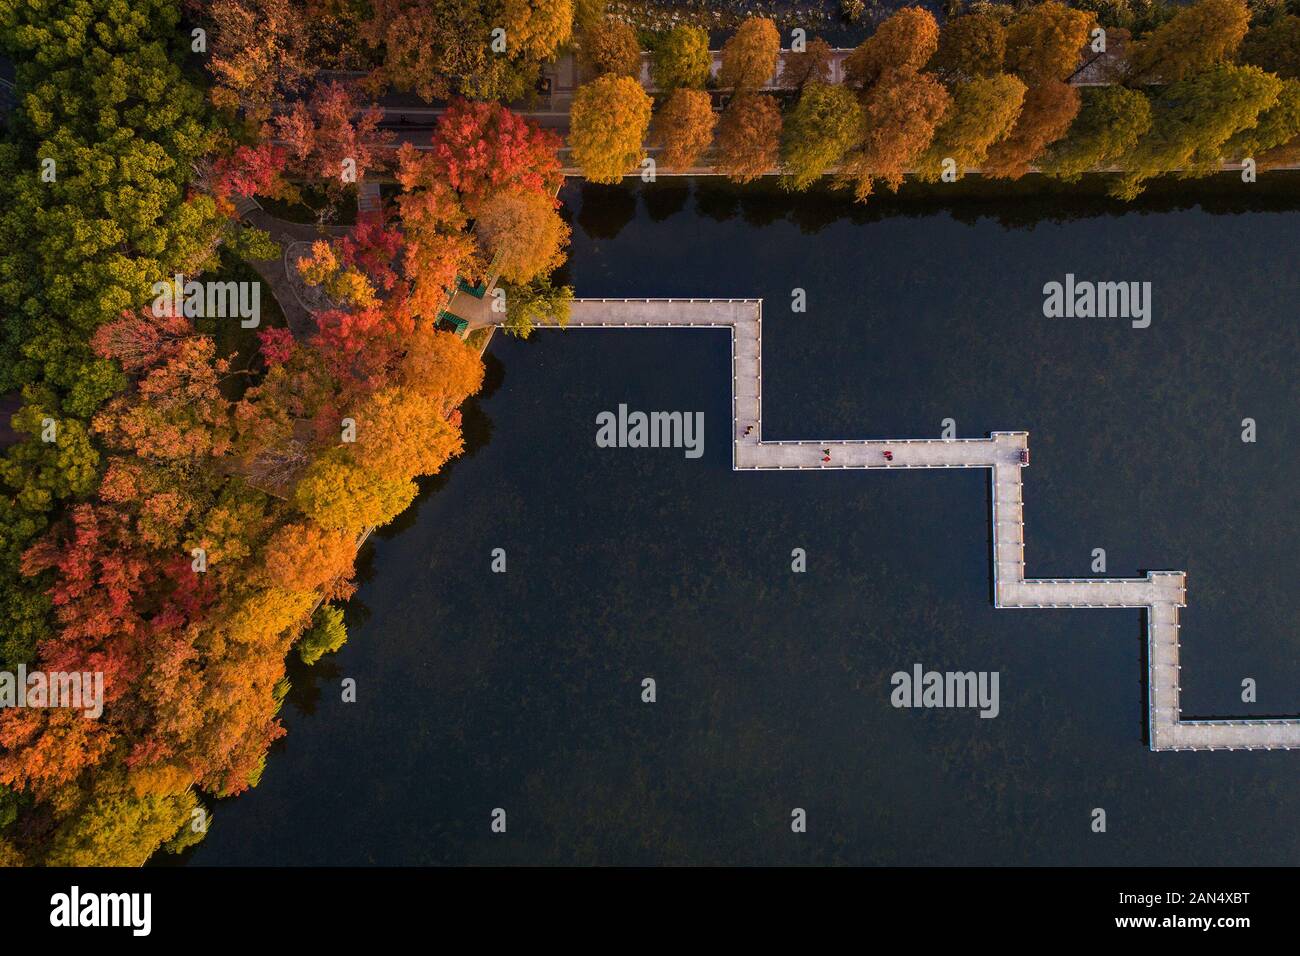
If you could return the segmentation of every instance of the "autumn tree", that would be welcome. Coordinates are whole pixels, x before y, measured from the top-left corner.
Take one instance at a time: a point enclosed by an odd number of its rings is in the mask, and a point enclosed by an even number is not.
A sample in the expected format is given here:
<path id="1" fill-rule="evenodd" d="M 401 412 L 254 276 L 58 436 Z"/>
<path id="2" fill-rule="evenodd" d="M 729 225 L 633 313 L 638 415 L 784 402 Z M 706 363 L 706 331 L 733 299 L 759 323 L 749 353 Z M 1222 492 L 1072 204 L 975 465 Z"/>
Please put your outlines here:
<path id="1" fill-rule="evenodd" d="M 1079 89 L 1061 81 L 1041 81 L 1028 87 L 1019 116 L 1010 134 L 989 148 L 987 158 L 982 167 L 984 175 L 994 178 L 1018 179 L 1029 172 L 1031 166 L 1049 145 L 1064 137 L 1081 108 Z"/>
<path id="2" fill-rule="evenodd" d="M 482 385 L 484 374 L 483 364 L 478 352 L 453 333 L 435 330 L 431 325 L 425 324 L 416 329 L 410 341 L 410 347 L 403 359 L 396 380 L 402 387 L 417 393 L 434 402 L 444 415 L 448 415 L 466 399 L 478 392 Z"/>
<path id="3" fill-rule="evenodd" d="M 862 97 L 865 134 L 859 145 L 846 155 L 839 181 L 841 185 L 852 185 L 857 201 L 865 201 L 872 191 L 874 180 L 882 180 L 890 190 L 898 190 L 905 174 L 929 145 L 951 105 L 951 96 L 940 81 L 929 74 L 903 70 L 888 70 Z"/>
<path id="4" fill-rule="evenodd" d="M 213 24 L 208 67 L 216 81 L 211 96 L 217 107 L 230 110 L 242 109 L 249 118 L 259 122 L 270 117 L 273 105 L 297 91 L 316 73 L 311 54 L 309 30 L 304 10 L 290 0 L 213 0 L 207 7 L 207 15 Z"/>
<path id="5" fill-rule="evenodd" d="M 477 260 L 477 246 L 465 229 L 467 214 L 457 194 L 449 184 L 439 163 L 427 153 L 416 150 L 411 144 L 404 144 L 398 153 L 397 178 L 402 190 L 397 199 L 405 242 L 403 250 L 403 270 L 409 281 L 408 304 L 415 315 L 433 316 L 460 273 L 476 274 L 482 269 Z"/>
<path id="6" fill-rule="evenodd" d="M 588 68 L 599 74 L 610 74 L 639 80 L 642 66 L 642 49 L 634 28 L 623 20 L 608 16 L 598 29 L 583 35 L 580 51 L 581 60 Z"/>
<path id="7" fill-rule="evenodd" d="M 531 62 L 538 62 L 551 58 L 559 47 L 567 43 L 571 37 L 574 13 L 572 0 L 503 0 L 503 19 L 508 53 Z"/>
<path id="8" fill-rule="evenodd" d="M 405 480 L 437 473 L 448 460 L 463 449 L 463 442 L 459 429 L 450 423 L 439 407 L 421 394 L 394 385 L 370 393 L 356 412 L 357 439 L 350 450 L 353 459 L 371 473 L 386 479 Z"/>
<path id="9" fill-rule="evenodd" d="M 782 151 L 784 185 L 795 190 L 806 190 L 831 167 L 837 164 L 844 155 L 863 135 L 863 121 L 862 110 L 853 91 L 843 86 L 814 82 L 803 87 L 797 104 L 785 121 Z"/>
<path id="10" fill-rule="evenodd" d="M 957 175 L 984 162 L 990 147 L 1008 135 L 1017 122 L 1026 93 L 1025 84 L 1016 78 L 1005 73 L 958 83 L 953 90 L 953 102 L 945 120 L 937 129 L 932 143 L 919 157 L 916 164 L 918 177 L 924 181 L 935 182 L 941 177 L 943 161 L 951 159 L 955 163 Z"/>
<path id="11" fill-rule="evenodd" d="M 1085 89 L 1082 95 L 1082 107 L 1066 136 L 1051 147 L 1039 162 L 1042 172 L 1068 182 L 1077 182 L 1083 173 L 1118 163 L 1133 150 L 1137 143 L 1150 129 L 1152 118 L 1150 102 L 1144 93 L 1116 85 Z"/>
<path id="12" fill-rule="evenodd" d="M 1282 90 L 1282 80 L 1253 66 L 1235 66 L 1223 64 L 1165 87 L 1153 102 L 1153 124 L 1150 132 L 1142 138 L 1125 162 L 1125 171 L 1115 185 L 1114 192 L 1120 198 L 1130 199 L 1140 193 L 1146 180 L 1164 173 L 1179 171 L 1185 176 L 1201 175 L 1219 170 L 1225 145 L 1236 134 L 1256 126 L 1261 114 L 1275 105 Z"/>
<path id="13" fill-rule="evenodd" d="M 1284 79 L 1300 79 L 1300 16 L 1287 14 L 1279 17 L 1269 24 L 1258 24 L 1251 27 L 1240 47 L 1240 58 L 1243 63 L 1257 66 Z"/>
<path id="14" fill-rule="evenodd" d="M 575 93 L 570 112 L 570 142 L 573 160 L 588 181 L 615 184 L 640 162 L 644 154 L 643 146 L 651 116 L 651 99 L 637 81 L 627 76 L 605 75 L 579 88 Z"/>
<path id="15" fill-rule="evenodd" d="M 42 643 L 40 650 L 42 666 L 53 671 L 101 671 L 104 675 L 104 700 L 110 704 L 124 696 L 145 665 L 141 648 L 148 632 L 146 615 L 150 607 L 150 597 L 161 572 L 134 534 L 129 517 L 110 507 L 81 503 L 72 509 L 67 520 L 33 545 L 23 556 L 22 572 L 30 578 L 48 570 L 56 572 L 49 592 L 59 626 L 58 634 Z"/>
<path id="16" fill-rule="evenodd" d="M 1077 70 L 1083 50 L 1095 21 L 1093 14 L 1071 8 L 1056 0 L 1049 0 L 1019 14 L 1007 28 L 1005 62 L 1006 68 L 1030 85 L 1065 80 Z"/>
<path id="17" fill-rule="evenodd" d="M 721 88 L 741 93 L 760 89 L 774 76 L 780 51 L 780 38 L 774 22 L 769 19 L 752 17 L 742 22 L 734 34 L 725 42 L 721 51 L 721 63 L 718 75 L 718 83 Z"/>
<path id="18" fill-rule="evenodd" d="M 786 53 L 781 68 L 780 79 L 781 85 L 801 89 L 811 83 L 827 84 L 830 80 L 833 51 L 829 44 L 823 39 L 819 37 L 808 41 L 804 50 L 797 52 L 792 50 Z"/>
<path id="19" fill-rule="evenodd" d="M 286 150 L 267 140 L 254 146 L 238 146 L 231 153 L 217 158 L 213 164 L 212 179 L 214 192 L 230 201 L 236 197 L 245 198 L 259 195 L 274 198 L 287 197 L 293 190 L 283 177 L 288 158 Z"/>
<path id="20" fill-rule="evenodd" d="M 1178 9 L 1171 19 L 1140 40 L 1130 45 L 1128 52 L 1127 78 L 1130 82 L 1153 81 L 1170 83 L 1182 80 L 1232 59 L 1248 30 L 1250 16 L 1245 0 L 1199 0 L 1195 4 Z"/>
<path id="21" fill-rule="evenodd" d="M 490 198 L 481 208 L 475 225 L 478 239 L 501 277 L 513 283 L 525 283 L 555 268 L 564 261 L 564 249 L 568 242 L 570 230 L 555 208 L 555 202 L 548 197 L 537 193 L 504 193 Z"/>
<path id="22" fill-rule="evenodd" d="M 939 29 L 932 14 L 920 7 L 904 7 L 882 22 L 874 34 L 852 51 L 843 62 L 848 84 L 861 88 L 868 88 L 880 81 L 888 72 L 913 73 L 922 69 L 935 53 L 939 42 Z"/>
<path id="23" fill-rule="evenodd" d="M 266 542 L 263 568 L 266 584 L 288 590 L 323 594 L 329 599 L 349 597 L 352 591 L 351 581 L 357 548 L 355 536 L 343 531 L 327 529 L 308 521 L 294 521 L 280 526 Z"/>
<path id="24" fill-rule="evenodd" d="M 508 51 L 504 55 L 491 50 L 492 30 L 502 26 L 503 7 L 471 0 L 369 0 L 370 16 L 360 18 L 355 25 L 358 35 L 371 49 L 382 52 L 382 59 L 369 81 L 374 92 L 390 85 L 402 90 L 413 90 L 428 103 L 458 93 L 474 98 L 512 100 L 522 96 L 537 78 L 536 62 Z"/>
<path id="25" fill-rule="evenodd" d="M 324 454 L 312 464 L 294 489 L 293 498 L 295 505 L 308 517 L 324 528 L 359 533 L 369 527 L 386 524 L 407 508 L 416 495 L 417 488 L 410 480 L 377 476 L 355 462 L 341 449 Z"/>
<path id="26" fill-rule="evenodd" d="M 228 422 L 229 403 L 220 390 L 220 382 L 230 368 L 229 359 L 217 358 L 215 343 L 206 335 L 183 338 L 147 368 L 136 383 L 134 393 L 115 397 L 93 418 L 93 429 L 109 446 L 142 457 L 166 461 L 191 460 L 224 453 L 229 442 Z"/>
<path id="27" fill-rule="evenodd" d="M 427 154 L 431 166 L 425 177 L 442 177 L 456 192 L 468 212 L 473 215 L 481 203 L 491 195 L 504 191 L 534 191 L 553 196 L 563 179 L 557 152 L 561 140 L 556 134 L 494 102 L 473 102 L 458 98 L 452 101 L 438 119 Z"/>
<path id="28" fill-rule="evenodd" d="M 686 24 L 677 24 L 660 41 L 654 51 L 652 74 L 655 86 L 659 89 L 666 92 L 682 88 L 704 89 L 711 72 L 712 62 L 707 33 L 703 28 Z"/>
<path id="29" fill-rule="evenodd" d="M 680 88 L 672 93 L 656 115 L 654 121 L 652 142 L 661 148 L 658 162 L 667 171 L 680 171 L 696 166 L 712 141 L 717 120 L 709 94 L 700 90 Z"/>
<path id="30" fill-rule="evenodd" d="M 719 173 L 738 183 L 749 182 L 776 167 L 779 163 L 782 120 L 780 110 L 774 98 L 767 94 L 750 93 L 734 97 L 723 114 L 718 127 L 716 167 Z"/>
<path id="31" fill-rule="evenodd" d="M 362 109 L 362 102 L 356 90 L 336 81 L 317 87 L 308 102 L 296 101 L 289 111 L 277 116 L 273 122 L 274 136 L 284 147 L 291 169 L 310 178 L 323 180 L 334 190 L 352 182 L 359 182 L 384 159 L 394 133 L 378 129 L 384 113 L 376 107 Z"/>
<path id="32" fill-rule="evenodd" d="M 1006 28 L 994 17 L 988 14 L 971 13 L 948 21 L 940 33 L 937 50 L 929 63 L 929 68 L 951 82 L 994 76 L 1001 73 L 1006 50 Z"/>

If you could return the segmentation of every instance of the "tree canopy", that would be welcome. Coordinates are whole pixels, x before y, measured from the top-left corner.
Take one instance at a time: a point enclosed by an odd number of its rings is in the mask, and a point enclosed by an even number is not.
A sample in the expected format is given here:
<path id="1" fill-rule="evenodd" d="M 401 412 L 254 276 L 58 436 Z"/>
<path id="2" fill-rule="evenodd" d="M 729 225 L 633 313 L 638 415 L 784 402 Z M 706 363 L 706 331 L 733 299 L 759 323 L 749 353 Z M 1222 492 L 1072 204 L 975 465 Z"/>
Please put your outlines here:
<path id="1" fill-rule="evenodd" d="M 643 146 L 651 116 L 651 99 L 640 84 L 630 77 L 607 74 L 579 88 L 575 93 L 570 113 L 572 158 L 587 179 L 594 182 L 614 183 L 634 169 L 644 156 Z"/>
<path id="2" fill-rule="evenodd" d="M 720 87 L 742 93 L 760 89 L 775 75 L 780 49 L 780 38 L 774 21 L 764 18 L 749 18 L 741 23 L 737 30 L 724 44 L 721 51 L 721 63 L 718 75 L 718 83 Z"/>

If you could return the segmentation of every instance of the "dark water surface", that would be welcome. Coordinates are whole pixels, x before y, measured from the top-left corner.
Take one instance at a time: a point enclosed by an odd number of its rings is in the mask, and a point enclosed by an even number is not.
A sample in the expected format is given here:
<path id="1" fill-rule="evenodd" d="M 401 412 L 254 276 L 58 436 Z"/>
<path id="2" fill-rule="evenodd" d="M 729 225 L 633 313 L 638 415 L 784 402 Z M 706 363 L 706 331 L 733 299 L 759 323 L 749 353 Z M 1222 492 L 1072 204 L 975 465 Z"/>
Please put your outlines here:
<path id="1" fill-rule="evenodd" d="M 527 863 L 1300 864 L 1300 753 L 1152 754 L 1146 749 L 1143 620 L 1140 611 L 995 611 L 990 602 L 988 493 L 986 472 L 738 474 L 729 470 L 729 346 L 724 331 L 541 332 L 526 343 L 498 337 L 490 349 L 490 391 L 465 417 L 476 448 L 438 480 L 414 510 L 373 544 L 343 650 L 316 669 L 296 668 L 281 741 L 257 790 L 217 806 L 212 832 L 189 859 L 196 864 Z M 922 198 L 858 209 L 817 196 L 803 201 L 709 187 L 596 190 L 569 185 L 563 195 L 575 219 L 570 277 L 580 296 L 763 296 L 766 438 L 935 436 L 948 416 L 964 437 L 1027 428 L 1033 457 L 1025 476 L 1029 574 L 1086 576 L 1094 547 L 1107 549 L 1109 575 L 1187 568 L 1190 604 L 1182 618 L 1185 716 L 1300 714 L 1300 641 L 1296 634 L 1298 429 L 1294 371 L 1300 362 L 1300 215 L 1284 201 L 1215 197 L 1179 210 L 1157 199 L 1126 212 L 1102 200 L 975 198 L 948 207 Z M 936 669 L 999 671 L 1002 713 L 892 709 L 888 676 L 917 662 Z M 1142 331 L 1119 319 L 1044 319 L 1041 286 L 1070 272 L 1081 278 L 1153 282 L 1154 322 Z M 622 402 L 634 409 L 704 411 L 706 454 L 594 447 L 595 415 Z M 357 679 L 359 702 L 340 703 L 340 678 Z M 489 574 L 490 550 L 506 549 L 508 573 Z M 808 573 L 790 573 L 793 547 L 808 549 Z M 1259 703 L 1240 701 L 1244 677 L 1258 680 Z M 808 811 L 808 833 L 790 832 L 793 807 Z M 1089 832 L 1094 807 L 1107 810 L 1108 833 Z M 1258 420 L 1258 443 L 1239 440 L 1244 417 Z M 807 290 L 807 314 L 789 311 L 793 288 Z M 490 833 L 491 812 L 508 811 L 508 833 Z M 658 703 L 639 700 L 645 676 L 657 680 Z"/>

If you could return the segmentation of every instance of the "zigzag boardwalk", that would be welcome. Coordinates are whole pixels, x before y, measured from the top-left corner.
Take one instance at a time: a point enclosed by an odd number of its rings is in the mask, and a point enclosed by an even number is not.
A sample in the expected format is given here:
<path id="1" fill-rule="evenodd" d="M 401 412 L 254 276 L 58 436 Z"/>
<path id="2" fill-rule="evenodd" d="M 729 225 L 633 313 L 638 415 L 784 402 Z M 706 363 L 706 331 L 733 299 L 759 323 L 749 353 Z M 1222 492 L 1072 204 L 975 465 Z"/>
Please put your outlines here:
<path id="1" fill-rule="evenodd" d="M 1216 720 L 1181 720 L 1180 712 L 1178 611 L 1185 606 L 1185 572 L 1156 570 L 1139 579 L 1030 579 L 1025 576 L 1023 493 L 1022 469 L 1028 464 L 1027 432 L 996 432 L 983 439 L 826 440 L 762 441 L 762 340 L 761 299 L 580 299 L 573 301 L 568 328 L 725 328 L 731 331 L 733 468 L 737 470 L 828 470 L 855 469 L 989 468 L 991 485 L 995 606 L 1002 608 L 1145 608 L 1147 621 L 1149 672 L 1149 738 L 1151 750 L 1300 749 L 1300 719 Z"/>

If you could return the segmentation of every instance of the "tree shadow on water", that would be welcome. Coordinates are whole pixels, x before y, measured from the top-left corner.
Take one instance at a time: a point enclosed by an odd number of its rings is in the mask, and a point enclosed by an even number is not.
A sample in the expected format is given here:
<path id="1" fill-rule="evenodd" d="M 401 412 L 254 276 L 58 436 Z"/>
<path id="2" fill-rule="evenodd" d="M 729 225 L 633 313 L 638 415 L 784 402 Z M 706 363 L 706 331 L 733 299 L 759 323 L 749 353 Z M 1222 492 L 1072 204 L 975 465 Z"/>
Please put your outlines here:
<path id="1" fill-rule="evenodd" d="M 580 207 L 576 219 L 577 224 L 589 238 L 612 240 L 636 217 L 636 191 L 621 184 L 606 185 L 583 182 L 580 188 Z"/>

